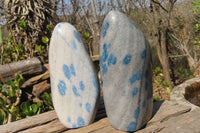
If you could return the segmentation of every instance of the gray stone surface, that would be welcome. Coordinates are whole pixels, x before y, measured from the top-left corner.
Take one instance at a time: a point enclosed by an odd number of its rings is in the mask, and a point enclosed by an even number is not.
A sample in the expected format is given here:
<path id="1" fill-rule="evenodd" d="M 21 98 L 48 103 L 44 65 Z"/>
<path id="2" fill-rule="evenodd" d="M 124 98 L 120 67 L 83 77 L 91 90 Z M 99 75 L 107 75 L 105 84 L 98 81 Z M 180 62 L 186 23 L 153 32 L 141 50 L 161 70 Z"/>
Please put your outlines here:
<path id="1" fill-rule="evenodd" d="M 101 39 L 100 50 L 100 60 L 102 83 L 103 93 L 104 99 L 107 115 L 111 124 L 114 128 L 126 131 L 134 131 L 139 129 L 147 123 L 151 116 L 152 112 L 153 103 L 152 96 L 152 83 L 151 58 L 149 45 L 143 34 L 130 19 L 123 14 L 119 12 L 115 11 L 111 11 L 104 20 L 102 27 Z"/>
<path id="2" fill-rule="evenodd" d="M 186 100 L 184 96 L 185 92 L 185 88 L 196 82 L 200 82 L 200 77 L 196 78 L 190 79 L 179 85 L 174 88 L 170 94 L 170 101 L 173 101 L 178 103 L 179 104 L 183 105 L 190 106 L 192 110 L 199 108 L 199 107 L 193 104 Z"/>
<path id="3" fill-rule="evenodd" d="M 60 121 L 68 128 L 76 128 L 88 125 L 93 121 L 96 112 L 96 108 L 99 95 L 99 86 L 95 70 L 92 62 L 81 40 L 77 31 L 71 24 L 67 23 L 59 23 L 55 28 L 52 35 L 50 44 L 49 55 L 50 78 L 51 80 L 51 89 L 54 107 Z"/>

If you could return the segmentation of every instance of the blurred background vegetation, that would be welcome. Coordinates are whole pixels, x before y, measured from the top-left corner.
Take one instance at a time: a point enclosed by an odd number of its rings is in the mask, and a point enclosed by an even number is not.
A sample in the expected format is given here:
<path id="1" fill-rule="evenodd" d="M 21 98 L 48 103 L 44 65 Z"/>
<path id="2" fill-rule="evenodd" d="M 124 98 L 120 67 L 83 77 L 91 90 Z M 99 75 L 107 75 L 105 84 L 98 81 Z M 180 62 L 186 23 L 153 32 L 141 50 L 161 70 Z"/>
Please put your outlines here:
<path id="1" fill-rule="evenodd" d="M 48 63 L 48 50 L 51 34 L 55 25 L 60 22 L 68 22 L 74 25 L 78 31 L 83 41 L 91 56 L 99 54 L 99 50 L 101 27 L 104 18 L 107 13 L 112 10 L 117 10 L 122 12 L 128 16 L 141 30 L 145 35 L 150 44 L 152 53 L 153 81 L 154 93 L 154 97 L 156 100 L 169 99 L 169 94 L 173 88 L 173 87 L 194 76 L 199 76 L 200 51 L 200 0 L 112 0 L 108 1 L 104 0 L 42 0 L 0 0 L 0 63 L 1 65 L 34 57 L 38 57 L 42 58 L 44 63 Z M 32 103 L 28 101 L 17 103 L 17 98 L 19 98 L 21 94 L 20 86 L 24 80 L 22 76 L 16 74 L 15 81 L 8 81 L 3 83 L 3 79 L 1 79 L 0 86 L 0 124 L 4 124 L 15 119 L 15 120 L 41 113 L 47 110 L 53 109 L 51 100 L 51 96 L 46 92 L 43 97 L 47 101 L 43 103 Z M 10 97 L 7 99 L 4 97 Z"/>

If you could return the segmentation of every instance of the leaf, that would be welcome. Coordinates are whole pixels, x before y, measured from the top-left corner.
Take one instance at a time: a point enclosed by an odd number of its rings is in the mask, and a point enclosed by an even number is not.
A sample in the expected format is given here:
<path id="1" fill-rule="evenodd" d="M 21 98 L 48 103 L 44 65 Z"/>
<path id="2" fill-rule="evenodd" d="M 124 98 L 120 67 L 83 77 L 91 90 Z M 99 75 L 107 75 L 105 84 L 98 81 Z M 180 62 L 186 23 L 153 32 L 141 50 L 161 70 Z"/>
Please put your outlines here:
<path id="1" fill-rule="evenodd" d="M 49 42 L 49 38 L 47 36 L 43 36 L 45 37 L 42 37 L 42 41 L 45 45 L 46 44 Z"/>
<path id="2" fill-rule="evenodd" d="M 20 105 L 20 109 L 24 112 L 29 112 L 31 110 L 29 109 L 30 105 L 29 101 L 26 102 L 24 102 Z"/>
<path id="3" fill-rule="evenodd" d="M 38 109 L 38 106 L 36 104 L 32 104 L 31 107 L 34 113 L 35 115 Z"/>
<path id="4" fill-rule="evenodd" d="M 46 27 L 49 31 L 53 31 L 53 27 L 54 28 L 52 24 L 48 24 Z"/>
<path id="5" fill-rule="evenodd" d="M 169 83 L 165 81 L 163 84 L 165 87 L 169 87 Z"/>
<path id="6" fill-rule="evenodd" d="M 171 91 L 169 87 L 167 87 L 166 90 L 166 91 L 169 95 Z"/>
<path id="7" fill-rule="evenodd" d="M 5 124 L 7 120 L 6 119 L 6 112 L 5 114 L 4 110 L 0 109 L 0 125 Z"/>
<path id="8" fill-rule="evenodd" d="M 27 29 L 26 21 L 23 19 L 24 20 L 19 20 L 18 23 L 18 25 L 20 29 L 26 31 Z"/>
<path id="9" fill-rule="evenodd" d="M 7 103 L 3 100 L 4 99 L 0 97 L 0 105 L 5 105 Z"/>
<path id="10" fill-rule="evenodd" d="M 15 90 L 11 87 L 8 89 L 8 96 L 11 97 L 12 97 L 16 96 Z"/>
<path id="11" fill-rule="evenodd" d="M 156 101 L 160 101 L 162 99 L 160 97 L 156 97 L 154 98 Z"/>
<path id="12" fill-rule="evenodd" d="M 17 116 L 19 113 L 19 107 L 11 106 L 9 110 L 12 115 Z"/>

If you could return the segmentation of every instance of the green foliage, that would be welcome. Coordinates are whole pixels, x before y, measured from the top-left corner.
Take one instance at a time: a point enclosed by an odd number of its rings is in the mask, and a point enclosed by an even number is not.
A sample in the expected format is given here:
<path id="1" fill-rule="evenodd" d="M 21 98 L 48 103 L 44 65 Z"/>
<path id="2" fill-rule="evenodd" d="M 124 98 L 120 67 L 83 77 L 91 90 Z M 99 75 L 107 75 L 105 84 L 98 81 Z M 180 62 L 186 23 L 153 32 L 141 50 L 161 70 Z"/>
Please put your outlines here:
<path id="1" fill-rule="evenodd" d="M 153 98 L 157 101 L 161 101 L 161 99 L 162 98 L 158 97 Z"/>
<path id="2" fill-rule="evenodd" d="M 178 69 L 175 69 L 175 73 L 179 78 L 184 79 L 193 77 L 193 73 L 189 70 L 191 69 L 180 68 L 176 68 Z"/>
<path id="3" fill-rule="evenodd" d="M 49 110 L 53 110 L 53 106 L 52 99 L 51 95 L 46 92 L 44 92 L 44 94 L 40 97 L 43 99 L 44 103 L 47 107 Z"/>
<path id="4" fill-rule="evenodd" d="M 153 74 L 157 76 L 162 73 L 162 69 L 160 67 L 156 67 L 153 72 Z"/>
<path id="5" fill-rule="evenodd" d="M 49 24 L 45 27 L 51 32 L 52 32 L 54 27 L 52 24 Z"/>
<path id="6" fill-rule="evenodd" d="M 18 26 L 21 30 L 26 31 L 27 29 L 26 21 L 23 19 L 18 21 Z"/>
<path id="7" fill-rule="evenodd" d="M 0 125 L 7 123 L 6 122 L 6 114 L 3 109 L 0 109 Z"/>
<path id="8" fill-rule="evenodd" d="M 44 44 L 48 44 L 49 42 L 49 38 L 47 36 L 43 36 L 45 37 L 42 37 L 42 41 Z"/>
<path id="9" fill-rule="evenodd" d="M 191 11 L 192 11 L 194 15 L 196 15 L 197 20 L 195 24 L 195 30 L 194 31 L 196 35 L 194 41 L 194 45 L 198 47 L 200 47 L 200 41 L 199 37 L 200 37 L 199 35 L 200 31 L 200 25 L 199 21 L 200 15 L 200 0 L 196 1 L 191 2 L 193 3 L 193 5 L 197 8 L 192 9 Z"/>
<path id="10" fill-rule="evenodd" d="M 2 28 L 0 24 L 0 46 L 3 42 L 3 38 L 2 33 Z"/>
<path id="11" fill-rule="evenodd" d="M 2 96 L 1 98 L 0 96 L 0 125 L 3 124 L 7 123 L 9 115 L 10 116 L 12 117 L 12 120 L 17 120 L 35 115 L 39 114 L 46 111 L 54 109 L 53 108 L 53 107 L 51 95 L 45 92 L 41 97 L 42 102 L 34 103 L 31 101 L 25 101 L 21 99 L 21 96 L 22 92 L 21 87 L 25 81 L 22 75 L 18 74 L 15 74 L 15 80 L 9 80 L 5 81 L 5 84 L 1 84 L 1 81 L 0 84 L 0 92 Z"/>
<path id="12" fill-rule="evenodd" d="M 9 63 L 13 61 L 17 61 L 21 60 L 26 59 L 27 55 L 25 55 L 24 50 L 25 49 L 23 44 L 15 44 L 14 41 L 13 37 L 9 36 L 8 36 L 6 40 L 6 45 L 4 45 L 3 50 L 4 51 L 3 54 L 3 63 Z"/>
<path id="13" fill-rule="evenodd" d="M 35 48 L 36 54 L 40 56 L 44 54 L 46 51 L 44 46 L 40 45 L 36 45 Z"/>
<path id="14" fill-rule="evenodd" d="M 84 32 L 83 37 L 85 39 L 88 41 L 92 39 L 92 37 L 89 32 Z"/>

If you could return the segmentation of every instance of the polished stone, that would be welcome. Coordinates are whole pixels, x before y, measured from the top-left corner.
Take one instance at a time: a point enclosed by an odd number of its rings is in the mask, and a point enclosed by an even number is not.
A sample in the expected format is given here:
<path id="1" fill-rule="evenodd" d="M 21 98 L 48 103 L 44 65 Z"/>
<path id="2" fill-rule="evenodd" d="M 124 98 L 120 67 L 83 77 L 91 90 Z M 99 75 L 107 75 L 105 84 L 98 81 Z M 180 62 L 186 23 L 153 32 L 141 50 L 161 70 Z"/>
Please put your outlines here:
<path id="1" fill-rule="evenodd" d="M 96 112 L 99 95 L 99 86 L 96 74 L 93 63 L 84 45 L 81 40 L 79 35 L 75 28 L 69 23 L 59 23 L 54 29 L 51 39 L 49 51 L 49 60 L 50 72 L 51 88 L 53 103 L 56 112 L 60 121 L 68 128 L 76 128 L 85 126 L 91 123 L 94 119 Z"/>
<path id="2" fill-rule="evenodd" d="M 134 131 L 139 129 L 147 123 L 151 116 L 152 112 L 153 103 L 152 92 L 151 58 L 149 45 L 144 35 L 132 21 L 127 17 L 123 14 L 117 11 L 111 11 L 104 20 L 102 27 L 100 45 L 100 59 L 101 73 L 103 93 L 106 110 L 109 120 L 111 124 L 114 128 L 126 131 Z"/>

